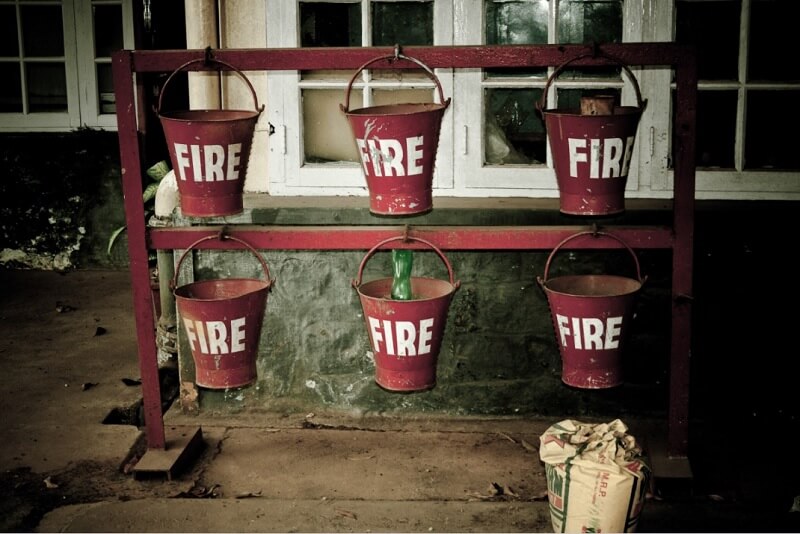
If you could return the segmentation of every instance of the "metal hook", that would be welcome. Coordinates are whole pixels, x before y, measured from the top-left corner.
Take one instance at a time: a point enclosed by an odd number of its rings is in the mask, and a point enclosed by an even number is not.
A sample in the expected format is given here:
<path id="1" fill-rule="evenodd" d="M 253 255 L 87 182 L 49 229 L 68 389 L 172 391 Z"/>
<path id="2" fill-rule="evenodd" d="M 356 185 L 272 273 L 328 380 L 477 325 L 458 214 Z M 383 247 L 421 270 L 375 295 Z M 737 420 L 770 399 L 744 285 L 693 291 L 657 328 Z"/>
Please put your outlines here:
<path id="1" fill-rule="evenodd" d="M 204 64 L 206 66 L 210 66 L 214 58 L 213 57 L 212 50 L 211 46 L 207 46 L 205 49 Z"/>
<path id="2" fill-rule="evenodd" d="M 406 224 L 404 228 L 403 237 L 403 242 L 407 242 L 406 243 L 410 241 L 409 235 L 410 231 L 410 225 Z"/>
<path id="3" fill-rule="evenodd" d="M 400 43 L 396 43 L 394 47 L 394 60 L 398 60 L 400 58 L 401 54 L 401 48 L 399 44 Z"/>
<path id="4" fill-rule="evenodd" d="M 223 225 L 219 231 L 217 235 L 217 236 L 220 241 L 224 241 L 230 238 L 228 227 L 227 225 Z"/>
<path id="5" fill-rule="evenodd" d="M 592 236 L 596 238 L 598 235 L 600 231 L 598 226 L 596 222 L 593 222 L 592 225 Z"/>

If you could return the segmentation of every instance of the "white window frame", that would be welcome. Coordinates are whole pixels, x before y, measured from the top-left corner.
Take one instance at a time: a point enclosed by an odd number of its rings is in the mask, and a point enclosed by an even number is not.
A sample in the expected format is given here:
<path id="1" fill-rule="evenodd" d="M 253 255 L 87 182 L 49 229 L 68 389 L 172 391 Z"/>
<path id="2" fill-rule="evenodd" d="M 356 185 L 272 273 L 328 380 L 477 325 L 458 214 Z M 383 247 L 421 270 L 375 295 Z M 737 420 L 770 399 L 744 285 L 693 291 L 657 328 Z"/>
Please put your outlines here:
<path id="1" fill-rule="evenodd" d="M 121 4 L 123 16 L 123 42 L 125 48 L 134 48 L 132 0 L 8 0 L 7 4 L 15 5 L 36 4 L 61 5 L 64 36 L 64 56 L 44 59 L 60 61 L 65 65 L 67 92 L 67 111 L 60 113 L 0 113 L 0 132 L 65 132 L 81 127 L 101 128 L 116 131 L 117 127 L 115 114 L 99 114 L 99 98 L 95 62 L 110 62 L 110 58 L 94 58 L 94 37 L 92 15 L 92 4 Z M 20 52 L 23 47 L 20 41 Z"/>
<path id="2" fill-rule="evenodd" d="M 483 102 L 484 87 L 521 86 L 521 80 L 484 80 L 480 69 L 436 69 L 446 95 L 452 95 L 452 103 L 444 118 L 435 171 L 434 193 L 444 196 L 473 197 L 509 196 L 543 198 L 556 198 L 558 191 L 548 146 L 547 165 L 534 167 L 514 165 L 483 166 L 483 110 L 474 102 Z M 269 193 L 276 195 L 367 195 L 366 184 L 357 164 L 302 165 L 301 89 L 328 85 L 333 90 L 344 90 L 346 83 L 301 79 L 296 71 L 273 71 L 268 74 L 268 118 L 276 130 L 269 140 Z M 674 174 L 669 165 L 671 139 L 672 69 L 667 67 L 632 68 L 647 104 L 639 125 L 626 190 L 626 197 L 637 198 L 669 199 L 673 197 Z M 731 199 L 800 200 L 800 172 L 746 171 L 741 169 L 743 147 L 740 140 L 744 130 L 743 115 L 747 88 L 765 88 L 764 84 L 745 84 L 743 77 L 738 84 L 740 117 L 737 122 L 737 170 L 696 170 L 696 199 Z M 675 0 L 625 0 L 623 4 L 623 42 L 669 42 L 674 40 Z M 482 0 L 435 0 L 435 15 L 445 25 L 435 24 L 435 45 L 484 45 L 484 12 Z M 297 31 L 298 0 L 266 3 L 267 47 L 299 47 Z M 616 86 L 622 87 L 623 101 L 627 105 L 635 103 L 630 81 L 625 76 Z M 554 85 L 564 88 L 590 86 L 591 82 L 556 81 Z M 742 31 L 746 31 L 751 0 L 743 0 Z M 527 80 L 529 87 L 544 87 L 547 78 Z M 556 16 L 551 12 L 549 34 L 554 40 Z M 362 3 L 365 18 L 369 16 L 367 0 L 350 0 Z M 552 89 L 547 99 L 550 106 L 555 102 Z M 651 13 L 652 17 L 642 20 L 642 13 Z M 739 59 L 742 73 L 745 55 Z M 616 85 L 601 81 L 604 88 Z M 369 25 L 363 25 L 365 34 L 369 34 Z"/>
<path id="3" fill-rule="evenodd" d="M 790 83 L 782 83 L 748 82 L 746 77 L 751 0 L 741 0 L 738 77 L 736 81 L 719 81 L 707 82 L 702 80 L 698 81 L 698 91 L 718 89 L 735 90 L 737 94 L 737 110 L 734 155 L 734 169 L 696 169 L 696 199 L 738 199 L 745 198 L 755 200 L 800 200 L 800 172 L 773 171 L 744 169 L 746 105 L 748 90 L 783 89 L 800 89 L 800 82 Z M 674 181 L 674 173 L 670 170 L 664 187 L 671 189 Z"/>
<path id="4" fill-rule="evenodd" d="M 348 162 L 329 164 L 304 164 L 302 106 L 301 98 L 303 89 L 328 89 L 342 92 L 343 97 L 351 73 L 343 73 L 342 80 L 302 80 L 298 71 L 271 71 L 268 76 L 267 104 L 269 121 L 275 128 L 275 133 L 270 137 L 268 169 L 269 177 L 269 193 L 277 195 L 319 195 L 362 196 L 367 195 L 365 179 L 360 164 Z M 267 4 L 267 48 L 300 47 L 298 31 L 299 0 Z M 447 110 L 443 119 L 434 171 L 433 186 L 437 189 L 450 189 L 453 183 L 452 146 L 452 113 Z M 452 45 L 452 0 L 434 0 L 434 45 Z M 432 93 L 436 93 L 434 83 L 428 79 L 398 82 L 386 82 L 371 79 L 365 73 L 364 82 L 354 82 L 354 89 L 387 87 L 398 88 L 430 87 Z M 451 69 L 435 69 L 435 73 L 441 84 L 446 98 L 453 91 Z M 362 21 L 370 21 L 370 1 L 356 0 L 348 3 L 361 3 Z M 369 47 L 371 40 L 371 25 L 365 22 L 362 26 L 362 43 Z M 351 109 L 363 106 L 351 98 Z M 352 135 L 349 130 L 341 135 Z"/>

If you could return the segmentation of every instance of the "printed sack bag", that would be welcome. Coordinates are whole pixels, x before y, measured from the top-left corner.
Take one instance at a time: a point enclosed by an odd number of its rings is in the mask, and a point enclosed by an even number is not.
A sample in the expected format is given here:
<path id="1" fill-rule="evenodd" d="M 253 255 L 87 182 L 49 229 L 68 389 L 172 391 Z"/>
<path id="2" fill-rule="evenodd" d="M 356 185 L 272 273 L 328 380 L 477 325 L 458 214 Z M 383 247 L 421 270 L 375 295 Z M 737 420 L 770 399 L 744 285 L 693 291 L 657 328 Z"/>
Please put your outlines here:
<path id="1" fill-rule="evenodd" d="M 651 471 L 634 437 L 627 433 L 628 427 L 618 419 L 609 423 L 589 424 L 571 420 L 565 420 L 551 426 L 540 437 L 540 458 L 545 466 L 552 523 L 555 532 L 634 532 L 641 512 L 651 476 Z"/>

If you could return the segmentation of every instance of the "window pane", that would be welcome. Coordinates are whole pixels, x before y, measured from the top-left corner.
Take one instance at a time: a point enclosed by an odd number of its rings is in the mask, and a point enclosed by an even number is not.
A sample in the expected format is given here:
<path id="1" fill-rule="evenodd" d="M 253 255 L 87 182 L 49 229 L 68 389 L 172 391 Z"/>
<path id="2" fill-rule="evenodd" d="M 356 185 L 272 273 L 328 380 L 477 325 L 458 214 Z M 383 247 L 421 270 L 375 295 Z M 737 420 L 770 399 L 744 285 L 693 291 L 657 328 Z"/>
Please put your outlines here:
<path id="1" fill-rule="evenodd" d="M 615 106 L 619 106 L 621 101 L 621 91 L 618 89 L 559 89 L 557 92 L 557 109 L 572 109 L 579 113 L 580 107 L 580 103 L 581 97 L 585 97 L 610 95 L 615 97 Z"/>
<path id="2" fill-rule="evenodd" d="M 64 63 L 28 63 L 26 67 L 27 92 L 30 112 L 67 112 L 66 73 Z"/>
<path id="3" fill-rule="evenodd" d="M 548 40 L 548 16 L 549 4 L 548 0 L 522 0 L 509 2 L 493 0 L 489 0 L 485 3 L 486 37 L 486 43 L 490 45 L 521 44 L 546 44 Z M 547 69 L 486 69 L 487 76 L 544 76 Z"/>
<path id="4" fill-rule="evenodd" d="M 703 80 L 738 80 L 738 64 L 741 0 L 693 1 L 679 0 L 676 4 L 676 42 L 684 44 L 695 44 L 697 49 L 698 77 Z"/>
<path id="5" fill-rule="evenodd" d="M 19 57 L 18 39 L 15 7 L 12 5 L 0 5 L 0 56 L 7 57 Z"/>
<path id="6" fill-rule="evenodd" d="M 486 2 L 486 43 L 490 45 L 503 44 L 544 44 L 548 43 L 547 25 L 549 4 L 548 0 L 525 0 L 506 2 L 492 0 Z"/>
<path id="7" fill-rule="evenodd" d="M 544 125 L 534 106 L 541 97 L 542 89 L 485 89 L 486 113 L 484 129 L 485 144 L 484 159 L 486 164 L 494 165 L 503 164 L 533 164 L 546 162 L 546 139 Z"/>
<path id="8" fill-rule="evenodd" d="M 558 7 L 558 43 L 614 43 L 621 42 L 622 36 L 622 0 L 559 0 Z"/>
<path id="9" fill-rule="evenodd" d="M 374 105 L 387 105 L 407 103 L 430 103 L 434 102 L 433 97 L 433 91 L 424 89 L 407 89 L 403 90 L 375 90 L 373 93 L 373 101 Z"/>
<path id="10" fill-rule="evenodd" d="M 433 2 L 372 2 L 372 46 L 390 46 L 395 44 L 406 45 L 433 45 Z"/>
<path id="11" fill-rule="evenodd" d="M 95 57 L 110 57 L 112 52 L 122 49 L 123 45 L 122 7 L 119 5 L 97 5 L 93 7 L 94 17 L 95 47 Z"/>
<path id="12" fill-rule="evenodd" d="M 98 107 L 100 114 L 112 114 L 116 112 L 115 103 L 115 97 L 113 85 L 112 69 L 110 64 L 103 63 L 97 65 L 97 70 L 98 90 L 99 96 Z"/>
<path id="13" fill-rule="evenodd" d="M 588 43 L 618 43 L 622 41 L 622 0 L 559 0 L 557 28 L 559 43 L 583 44 Z M 618 76 L 620 68 L 616 67 L 606 67 L 603 68 L 565 69 L 560 77 L 567 78 L 593 78 L 613 76 Z"/>
<path id="14" fill-rule="evenodd" d="M 696 133 L 696 163 L 697 167 L 714 168 L 734 168 L 735 127 L 737 100 L 737 91 L 732 91 L 698 91 Z M 673 91 L 673 111 L 675 110 Z"/>
<path id="15" fill-rule="evenodd" d="M 20 113 L 23 111 L 22 104 L 22 93 L 21 86 L 20 65 L 17 63 L 0 63 L 0 78 L 3 82 L 0 86 L 0 112 L 5 113 Z"/>
<path id="16" fill-rule="evenodd" d="M 797 156 L 797 135 L 786 135 L 780 125 L 796 125 L 800 119 L 800 108 L 797 104 L 800 100 L 800 90 L 790 91 L 749 91 L 747 99 L 747 122 L 745 142 L 745 165 L 747 169 L 763 169 L 800 170 L 800 160 Z"/>
<path id="17" fill-rule="evenodd" d="M 22 25 L 23 44 L 25 57 L 62 57 L 64 53 L 64 41 L 61 6 L 55 5 L 20 5 Z"/>
<path id="18" fill-rule="evenodd" d="M 794 34 L 797 30 L 797 22 L 800 17 L 800 3 L 796 0 L 754 0 L 751 6 L 748 69 L 748 80 L 793 81 L 800 80 L 800 71 L 797 67 L 797 42 Z M 787 60 L 787 53 L 795 57 L 791 60 Z"/>
<path id="19" fill-rule="evenodd" d="M 359 157 L 347 118 L 339 108 L 339 104 L 343 102 L 342 92 L 335 90 L 302 90 L 304 162 L 309 163 L 320 163 L 342 161 L 358 162 Z M 362 91 L 352 90 L 349 109 L 357 109 L 362 107 Z"/>
<path id="20" fill-rule="evenodd" d="M 300 39 L 302 47 L 310 47 L 361 46 L 361 16 L 359 4 L 300 2 Z"/>

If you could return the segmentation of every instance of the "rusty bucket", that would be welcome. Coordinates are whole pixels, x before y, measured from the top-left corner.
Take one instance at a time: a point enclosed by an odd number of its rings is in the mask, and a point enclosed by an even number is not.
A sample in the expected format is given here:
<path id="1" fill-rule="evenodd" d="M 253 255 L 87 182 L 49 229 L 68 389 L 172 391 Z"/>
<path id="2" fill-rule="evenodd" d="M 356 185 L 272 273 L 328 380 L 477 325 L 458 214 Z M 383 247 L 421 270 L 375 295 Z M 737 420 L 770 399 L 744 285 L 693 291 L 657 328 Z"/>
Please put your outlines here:
<path id="1" fill-rule="evenodd" d="M 593 54 L 582 54 L 566 61 L 556 68 L 548 79 L 537 107 L 544 116 L 560 197 L 560 212 L 572 215 L 599 216 L 622 213 L 625 208 L 625 191 L 637 128 L 645 105 L 636 78 L 627 66 L 608 56 L 601 56 L 620 66 L 632 80 L 638 106 L 615 106 L 611 96 L 583 97 L 580 109 L 545 109 L 549 87 L 558 75 L 568 64 Z"/>
<path id="2" fill-rule="evenodd" d="M 172 282 L 178 311 L 190 346 L 196 370 L 196 382 L 198 386 L 213 389 L 224 389 L 242 387 L 252 383 L 257 379 L 256 363 L 262 324 L 266 309 L 267 296 L 273 285 L 266 262 L 254 248 L 243 240 L 230 236 L 222 237 L 242 244 L 254 254 L 260 263 L 265 274 L 265 280 L 240 278 L 203 280 L 176 287 L 178 274 L 185 257 L 200 243 L 221 237 L 213 235 L 201 238 L 184 251 L 178 262 Z"/>
<path id="3" fill-rule="evenodd" d="M 243 73 L 228 63 L 214 59 L 196 59 L 183 64 L 168 77 L 159 96 L 157 111 L 165 136 L 180 195 L 180 205 L 183 215 L 199 217 L 228 216 L 240 213 L 243 209 L 243 191 L 255 126 L 263 107 L 259 108 L 257 97 L 252 85 Z M 162 107 L 163 96 L 169 83 L 176 74 L 192 64 L 206 61 L 217 63 L 235 72 L 244 80 L 251 92 L 255 103 L 255 110 L 186 110 L 163 112 Z"/>
<path id="4" fill-rule="evenodd" d="M 600 389 L 618 386 L 623 382 L 622 357 L 624 346 L 630 330 L 637 296 L 645 281 L 641 275 L 639 262 L 633 250 L 618 237 L 610 233 L 586 231 L 569 236 L 556 246 L 547 259 L 543 278 L 536 278 L 546 295 L 549 304 L 553 326 L 562 359 L 562 381 L 568 385 L 585 389 Z M 556 253 L 571 240 L 586 237 L 617 240 L 630 252 L 635 264 L 637 279 L 605 274 L 571 275 L 548 279 L 551 263 Z"/>
<path id="5" fill-rule="evenodd" d="M 428 390 L 436 386 L 436 369 L 450 303 L 461 282 L 455 281 L 451 264 L 441 250 L 432 243 L 422 238 L 398 236 L 386 239 L 376 244 L 363 258 L 359 268 L 357 279 L 352 282 L 359 295 L 366 326 L 374 354 L 376 379 L 378 385 L 389 391 L 406 392 Z M 390 297 L 393 278 L 382 278 L 361 284 L 364 266 L 378 249 L 389 242 L 406 240 L 418 241 L 433 249 L 443 261 L 449 274 L 449 281 L 420 277 L 410 277 L 412 300 L 394 300 Z"/>
<path id="6" fill-rule="evenodd" d="M 347 118 L 358 149 L 370 195 L 370 212 L 377 215 L 396 216 L 423 214 L 432 210 L 432 185 L 441 124 L 443 116 L 450 103 L 450 98 L 445 100 L 441 84 L 433 71 L 417 59 L 400 54 L 376 58 L 362 65 L 354 74 L 347 85 L 344 104 L 339 106 Z M 354 81 L 367 66 L 379 61 L 402 59 L 418 64 L 434 82 L 438 91 L 440 103 L 407 103 L 373 106 L 350 110 L 350 94 Z"/>

